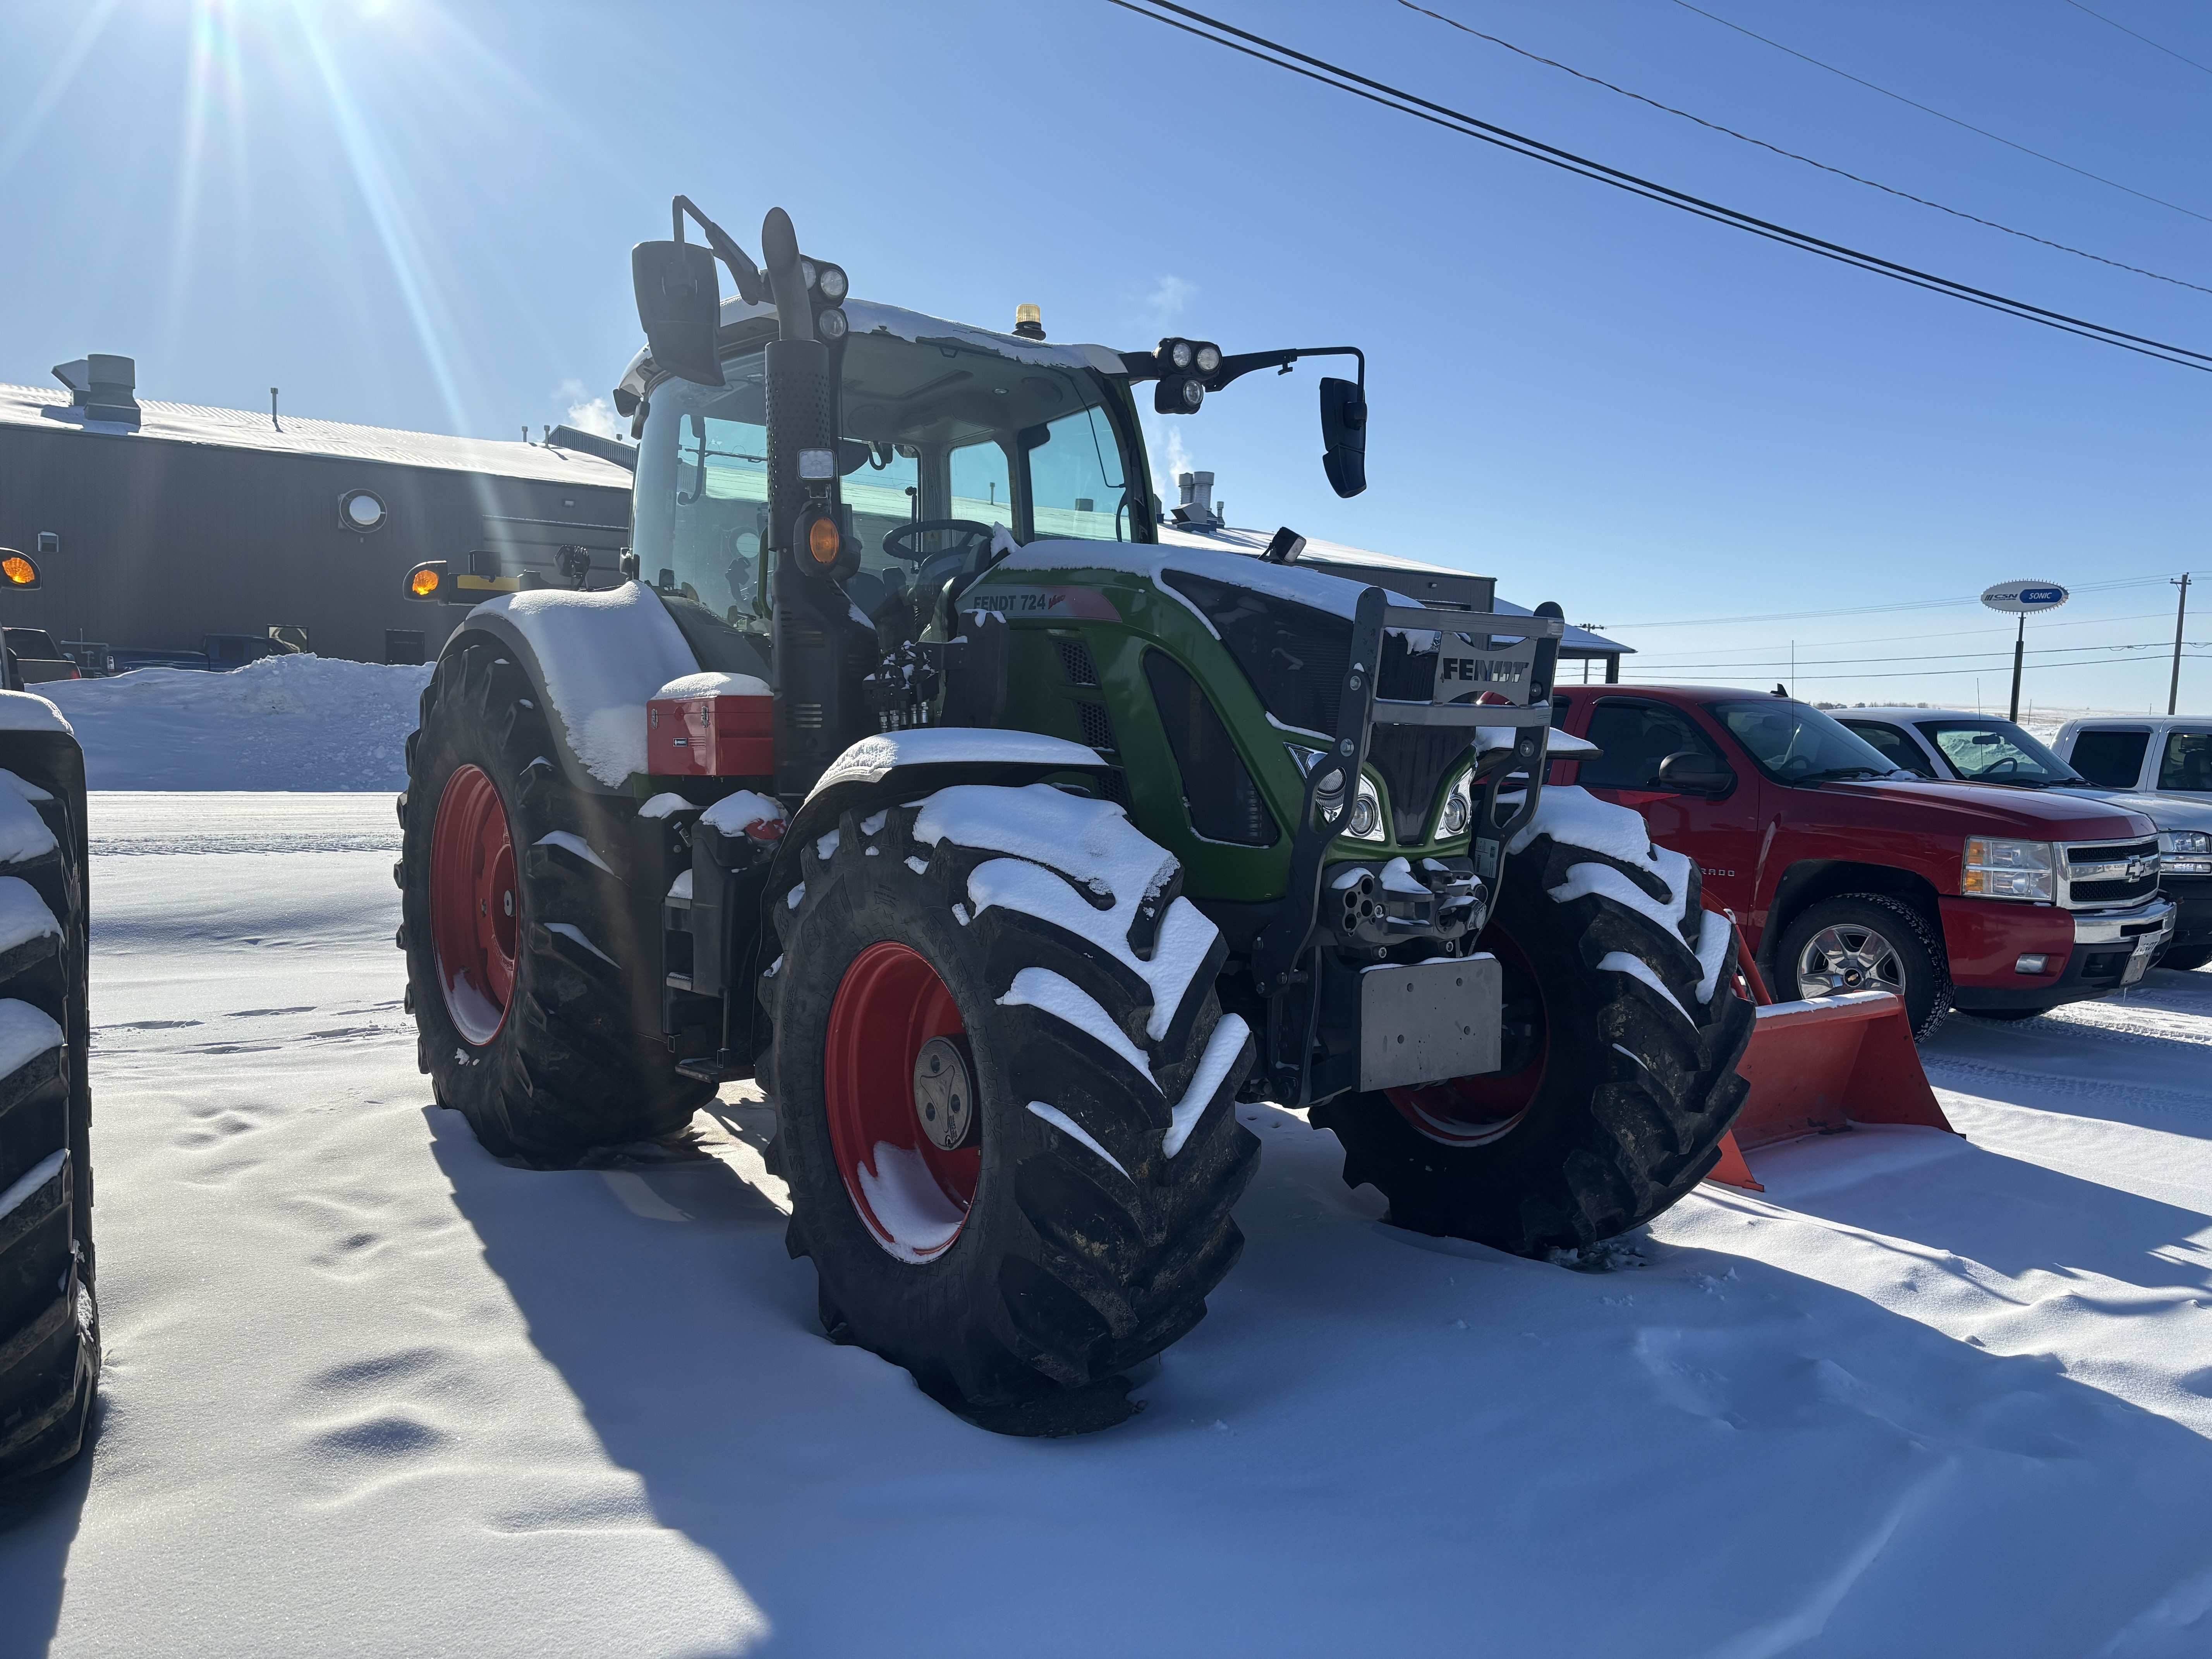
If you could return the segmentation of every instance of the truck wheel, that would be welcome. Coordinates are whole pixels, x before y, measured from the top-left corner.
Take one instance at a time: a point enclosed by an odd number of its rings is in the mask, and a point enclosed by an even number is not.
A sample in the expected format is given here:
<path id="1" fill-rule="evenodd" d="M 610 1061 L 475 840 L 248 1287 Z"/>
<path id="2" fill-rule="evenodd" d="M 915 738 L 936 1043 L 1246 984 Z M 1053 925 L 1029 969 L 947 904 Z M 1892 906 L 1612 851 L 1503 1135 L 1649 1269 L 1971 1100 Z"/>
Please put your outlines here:
<path id="1" fill-rule="evenodd" d="M 1504 969 L 1504 1066 L 1498 1073 L 1421 1087 L 1341 1096 L 1310 1114 L 1343 1141 L 1346 1185 L 1375 1184 L 1389 1200 L 1390 1222 L 1426 1234 L 1468 1238 L 1525 1256 L 1584 1247 L 1648 1221 L 1681 1198 L 1717 1161 L 1719 1143 L 1740 1111 L 1748 1087 L 1734 1069 L 1751 1036 L 1754 1011 L 1724 982 L 1735 945 L 1727 918 L 1701 910 L 1696 865 L 1671 852 L 1634 862 L 1540 834 L 1506 862 L 1498 908 L 1477 946 L 1497 954 Z M 1641 820 L 1620 809 L 1640 842 Z"/>
<path id="2" fill-rule="evenodd" d="M 548 1164 L 568 1164 L 592 1147 L 664 1136 L 684 1127 L 713 1088 L 676 1072 L 662 1036 L 640 1017 L 639 985 L 657 989 L 660 950 L 657 908 L 678 867 L 659 825 L 638 819 L 626 799 L 588 796 L 568 783 L 549 757 L 555 751 L 536 691 L 524 672 L 487 641 L 442 657 L 423 696 L 421 726 L 410 743 L 409 789 L 400 798 L 404 854 L 395 872 L 401 886 L 410 1003 L 418 1027 L 418 1065 L 431 1076 L 439 1103 L 460 1110 L 489 1150 Z"/>
<path id="3" fill-rule="evenodd" d="M 82 763 L 73 740 L 63 733 L 9 732 L 0 742 L 0 843 L 8 849 L 0 868 L 0 1482 L 32 1475 L 69 1463 L 85 1442 L 101 1360 L 89 1215 L 92 1194 L 89 1133 Z"/>
<path id="4" fill-rule="evenodd" d="M 1218 933 L 1179 893 L 1180 867 L 1110 805 L 1052 791 L 963 786 L 864 818 L 854 811 L 801 852 L 803 883 L 772 906 L 783 952 L 759 982 L 775 1031 L 760 1076 L 781 1116 L 776 1146 L 794 1204 L 788 1248 L 815 1261 L 824 1330 L 907 1368 L 927 1393 L 979 1425 L 1005 1433 L 1053 1435 L 1101 1429 L 1132 1414 L 1124 1371 L 1188 1332 L 1243 1247 L 1230 1211 L 1255 1170 L 1259 1142 L 1237 1119 L 1233 1103 L 1255 1052 L 1243 1020 L 1222 1016 L 1213 985 L 1225 951 Z"/>
<path id="5" fill-rule="evenodd" d="M 1901 996 L 1916 1039 L 1929 1037 L 1952 1010 L 1954 994 L 1940 938 L 1920 912 L 1904 901 L 1886 895 L 1862 893 L 1832 897 L 1807 907 L 1786 928 L 1776 953 L 1775 993 L 1778 998 L 1809 1000 L 1852 991 L 1886 990 Z"/>

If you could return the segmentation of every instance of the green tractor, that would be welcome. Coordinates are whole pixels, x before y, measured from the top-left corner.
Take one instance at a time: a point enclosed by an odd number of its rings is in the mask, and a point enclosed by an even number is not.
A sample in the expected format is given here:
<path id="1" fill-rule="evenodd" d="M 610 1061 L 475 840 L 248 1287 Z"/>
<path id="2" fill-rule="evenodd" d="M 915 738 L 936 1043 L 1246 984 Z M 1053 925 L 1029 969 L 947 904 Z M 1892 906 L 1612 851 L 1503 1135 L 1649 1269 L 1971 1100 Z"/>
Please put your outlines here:
<path id="1" fill-rule="evenodd" d="M 1127 1371 L 1191 1329 L 1243 1246 L 1231 1213 L 1259 1156 L 1236 1104 L 1269 1100 L 1338 1133 L 1349 1182 L 1375 1184 L 1400 1225 L 1530 1254 L 1585 1247 L 1657 1214 L 1705 1175 L 1738 1107 L 1752 1007 L 1732 989 L 1733 929 L 1701 907 L 1695 866 L 1650 845 L 1636 815 L 1543 784 L 1560 611 L 1493 615 L 1485 580 L 1322 563 L 1287 529 L 1261 554 L 1164 539 L 1134 396 L 1149 381 L 1156 412 L 1184 416 L 1245 374 L 1326 355 L 1355 358 L 1358 377 L 1320 382 L 1326 470 L 1340 496 L 1364 489 L 1364 359 L 1352 347 L 1239 353 L 1182 338 L 1139 354 L 1049 342 L 1030 307 L 1007 335 L 851 299 L 840 266 L 804 256 L 781 209 L 763 227 L 763 269 L 681 197 L 672 239 L 634 250 L 635 294 L 647 341 L 616 395 L 637 437 L 631 550 L 610 571 L 566 549 L 554 568 L 505 569 L 488 553 L 410 572 L 417 599 L 473 605 L 441 651 L 408 753 L 402 934 L 422 1070 L 493 1151 L 545 1164 L 678 1131 L 723 1083 L 755 1078 L 777 1115 L 769 1164 L 791 1188 L 790 1250 L 814 1261 L 825 1331 L 897 1362 L 949 1408 L 1005 1432 L 1067 1433 L 1127 1417 Z"/>

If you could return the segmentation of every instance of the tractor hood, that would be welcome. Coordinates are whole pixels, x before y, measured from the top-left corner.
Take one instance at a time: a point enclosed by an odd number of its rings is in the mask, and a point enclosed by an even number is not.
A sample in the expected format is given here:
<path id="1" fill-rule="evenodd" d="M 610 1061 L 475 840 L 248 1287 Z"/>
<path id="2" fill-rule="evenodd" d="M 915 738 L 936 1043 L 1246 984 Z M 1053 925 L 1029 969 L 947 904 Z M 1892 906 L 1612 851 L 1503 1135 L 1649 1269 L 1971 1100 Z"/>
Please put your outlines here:
<path id="1" fill-rule="evenodd" d="M 2152 836 L 2155 828 L 2148 817 L 2106 800 L 2074 793 L 2043 793 L 1992 786 L 1919 781 L 1849 781 L 1821 784 L 1823 791 L 1881 802 L 1887 819 L 1897 827 L 1924 828 L 1929 833 L 1960 836 L 1978 835 L 2050 841 L 2133 840 Z"/>

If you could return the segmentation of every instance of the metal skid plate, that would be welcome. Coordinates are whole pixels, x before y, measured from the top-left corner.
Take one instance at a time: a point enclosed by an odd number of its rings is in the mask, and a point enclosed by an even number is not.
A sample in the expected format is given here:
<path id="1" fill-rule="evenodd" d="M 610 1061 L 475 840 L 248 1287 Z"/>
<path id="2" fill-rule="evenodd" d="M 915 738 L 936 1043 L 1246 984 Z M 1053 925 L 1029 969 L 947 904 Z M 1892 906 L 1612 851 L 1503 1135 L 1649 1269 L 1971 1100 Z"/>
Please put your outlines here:
<path id="1" fill-rule="evenodd" d="M 1380 964 L 1361 970 L 1360 1089 L 1365 1091 L 1416 1085 L 1497 1072 L 1501 1063 L 1502 969 L 1494 956 L 1481 954 L 1407 965 Z"/>

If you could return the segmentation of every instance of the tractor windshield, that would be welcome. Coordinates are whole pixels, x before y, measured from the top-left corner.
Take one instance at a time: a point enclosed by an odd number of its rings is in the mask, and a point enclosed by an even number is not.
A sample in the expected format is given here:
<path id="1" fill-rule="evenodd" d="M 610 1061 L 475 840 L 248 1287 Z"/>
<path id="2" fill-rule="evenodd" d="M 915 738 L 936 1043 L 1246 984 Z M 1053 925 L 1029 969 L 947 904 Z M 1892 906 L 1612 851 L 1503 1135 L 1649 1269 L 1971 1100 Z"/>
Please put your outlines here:
<path id="1" fill-rule="evenodd" d="M 1150 539 L 1143 468 L 1128 463 L 1139 441 L 1127 395 L 1089 369 L 1017 361 L 960 340 L 914 342 L 884 333 L 854 334 L 845 343 L 839 364 L 842 495 L 863 550 L 860 571 L 848 585 L 864 609 L 903 583 L 915 567 L 884 550 L 884 535 L 912 521 L 951 520 L 1005 528 L 1016 538 Z M 767 617 L 762 556 L 767 504 L 764 354 L 756 351 L 725 360 L 725 387 L 670 381 L 655 389 L 641 449 L 634 506 L 633 544 L 647 581 L 667 571 L 704 605 L 740 623 Z"/>

